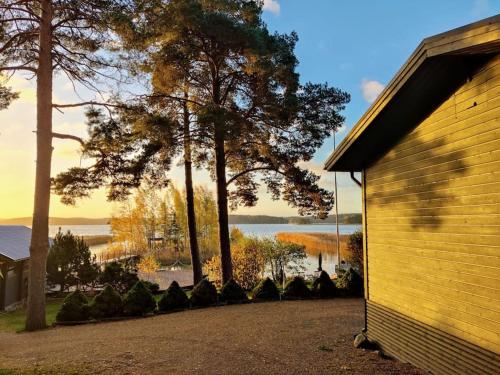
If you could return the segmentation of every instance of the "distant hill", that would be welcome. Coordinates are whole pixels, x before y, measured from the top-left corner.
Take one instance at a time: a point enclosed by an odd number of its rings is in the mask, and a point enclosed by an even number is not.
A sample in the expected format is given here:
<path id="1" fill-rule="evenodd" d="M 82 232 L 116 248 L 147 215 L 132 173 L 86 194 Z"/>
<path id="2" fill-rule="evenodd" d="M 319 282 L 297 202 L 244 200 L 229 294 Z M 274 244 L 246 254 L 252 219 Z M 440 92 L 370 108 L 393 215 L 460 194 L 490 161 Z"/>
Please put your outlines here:
<path id="1" fill-rule="evenodd" d="M 288 218 L 263 215 L 229 215 L 229 223 L 232 224 L 288 224 Z"/>
<path id="2" fill-rule="evenodd" d="M 288 219 L 289 223 L 294 224 L 335 224 L 336 220 L 335 216 L 330 216 L 324 220 L 320 219 L 316 219 L 308 217 L 289 217 Z M 346 214 L 339 214 L 339 224 L 362 224 L 362 217 L 361 213 L 348 213 Z"/>
<path id="3" fill-rule="evenodd" d="M 73 218 L 62 218 L 54 217 L 49 219 L 49 225 L 105 225 L 109 223 L 110 218 L 81 218 L 77 217 Z M 32 226 L 32 217 L 22 217 L 20 218 L 4 219 L 0 219 L 0 225 L 19 225 Z"/>
<path id="4" fill-rule="evenodd" d="M 229 224 L 305 224 L 335 224 L 335 216 L 331 216 L 324 220 L 316 219 L 308 217 L 302 217 L 298 216 L 290 217 L 285 217 L 261 215 L 229 215 Z M 53 217 L 49 219 L 49 225 L 104 225 L 109 224 L 110 218 L 63 218 Z M 31 226 L 32 221 L 31 217 L 20 217 L 22 218 L 0 219 L 0 225 L 22 225 Z M 344 224 L 361 224 L 361 214 L 355 213 L 349 214 L 339 214 L 339 223 Z"/>

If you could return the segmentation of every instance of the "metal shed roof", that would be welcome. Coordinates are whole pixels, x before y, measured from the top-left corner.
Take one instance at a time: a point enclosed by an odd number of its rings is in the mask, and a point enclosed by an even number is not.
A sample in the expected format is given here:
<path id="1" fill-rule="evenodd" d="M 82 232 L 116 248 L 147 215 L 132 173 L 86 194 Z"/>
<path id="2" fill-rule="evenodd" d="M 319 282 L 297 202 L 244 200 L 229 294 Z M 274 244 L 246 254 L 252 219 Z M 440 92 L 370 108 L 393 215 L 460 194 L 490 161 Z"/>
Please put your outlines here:
<path id="1" fill-rule="evenodd" d="M 14 261 L 18 261 L 26 259 L 30 257 L 29 249 L 31 237 L 31 229 L 25 226 L 4 225 L 0 225 L 0 255 L 1 255 Z"/>

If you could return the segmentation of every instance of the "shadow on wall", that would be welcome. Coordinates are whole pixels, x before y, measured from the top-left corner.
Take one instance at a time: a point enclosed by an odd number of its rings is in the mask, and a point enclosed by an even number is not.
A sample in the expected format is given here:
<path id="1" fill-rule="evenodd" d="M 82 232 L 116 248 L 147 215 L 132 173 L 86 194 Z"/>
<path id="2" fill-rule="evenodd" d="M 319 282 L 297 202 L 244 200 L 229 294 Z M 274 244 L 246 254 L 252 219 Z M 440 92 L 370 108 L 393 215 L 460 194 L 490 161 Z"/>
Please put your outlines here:
<path id="1" fill-rule="evenodd" d="M 384 218 L 373 218 L 372 222 L 383 224 L 400 224 L 397 220 L 408 220 L 413 229 L 422 228 L 428 229 L 440 227 L 442 223 L 442 215 L 450 214 L 453 210 L 453 206 L 460 201 L 462 189 L 459 181 L 466 173 L 467 165 L 464 159 L 464 151 L 454 149 L 446 140 L 446 136 L 425 142 L 415 138 L 404 140 L 383 157 L 377 165 L 367 171 L 367 192 L 368 204 L 373 206 L 372 210 L 384 212 Z M 415 131 L 414 135 L 419 136 L 419 132 Z"/>

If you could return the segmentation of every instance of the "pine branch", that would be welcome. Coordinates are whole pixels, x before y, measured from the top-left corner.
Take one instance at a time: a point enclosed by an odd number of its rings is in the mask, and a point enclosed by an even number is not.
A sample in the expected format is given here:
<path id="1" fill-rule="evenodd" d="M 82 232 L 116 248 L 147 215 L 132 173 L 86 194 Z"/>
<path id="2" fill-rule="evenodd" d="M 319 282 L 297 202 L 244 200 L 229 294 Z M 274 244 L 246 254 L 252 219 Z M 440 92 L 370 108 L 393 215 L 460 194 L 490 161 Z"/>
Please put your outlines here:
<path id="1" fill-rule="evenodd" d="M 268 170 L 283 174 L 278 170 L 276 170 L 276 169 L 269 166 L 264 166 L 266 167 L 256 167 L 248 169 L 238 173 L 230 178 L 227 182 L 226 185 L 227 186 L 234 182 L 239 178 L 249 173 L 262 170 Z"/>
<path id="2" fill-rule="evenodd" d="M 29 71 L 35 73 L 37 73 L 37 69 L 35 68 L 23 65 L 18 65 L 20 66 L 14 66 L 0 67 L 0 72 L 3 71 L 20 71 L 24 70 L 25 71 Z"/>
<path id="3" fill-rule="evenodd" d="M 85 144 L 85 143 L 83 139 L 79 137 L 73 135 L 67 134 L 57 133 L 53 132 L 52 134 L 52 138 L 62 139 L 73 140 L 79 142 L 83 147 Z"/>
<path id="4" fill-rule="evenodd" d="M 64 108 L 72 108 L 86 106 L 99 106 L 113 108 L 129 108 L 125 105 L 121 104 L 116 104 L 106 103 L 91 101 L 87 101 L 85 102 L 76 103 L 62 104 L 55 104 L 57 103 L 52 104 L 52 107 L 57 109 Z"/>

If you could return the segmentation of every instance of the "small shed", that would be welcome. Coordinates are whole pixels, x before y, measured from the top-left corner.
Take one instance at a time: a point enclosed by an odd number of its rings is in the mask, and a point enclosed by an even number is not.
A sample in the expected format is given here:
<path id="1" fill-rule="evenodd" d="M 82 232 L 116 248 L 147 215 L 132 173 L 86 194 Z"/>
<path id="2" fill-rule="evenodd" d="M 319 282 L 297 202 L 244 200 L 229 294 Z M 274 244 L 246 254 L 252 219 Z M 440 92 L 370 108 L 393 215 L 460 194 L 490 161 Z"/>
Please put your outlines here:
<path id="1" fill-rule="evenodd" d="M 364 268 L 367 336 L 390 355 L 437 374 L 500 374 L 500 15 L 425 39 L 325 163 L 328 171 L 362 172 L 362 186 L 364 247 Z"/>
<path id="2" fill-rule="evenodd" d="M 27 296 L 28 282 L 29 260 L 30 255 L 29 250 L 31 235 L 31 229 L 27 227 L 23 226 L 0 225 L 0 311 L 6 310 L 22 303 Z"/>

